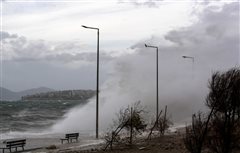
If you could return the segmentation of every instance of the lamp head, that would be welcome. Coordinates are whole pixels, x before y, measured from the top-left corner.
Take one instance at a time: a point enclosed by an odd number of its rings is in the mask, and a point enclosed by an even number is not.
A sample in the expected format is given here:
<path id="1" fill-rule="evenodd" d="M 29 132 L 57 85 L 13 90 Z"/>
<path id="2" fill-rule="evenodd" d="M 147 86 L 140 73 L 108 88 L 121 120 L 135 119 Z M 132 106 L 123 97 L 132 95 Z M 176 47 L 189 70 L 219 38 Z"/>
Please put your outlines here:
<path id="1" fill-rule="evenodd" d="M 145 46 L 146 47 L 148 47 L 146 43 Z"/>
<path id="2" fill-rule="evenodd" d="M 183 58 L 187 58 L 187 56 L 182 56 Z"/>
<path id="3" fill-rule="evenodd" d="M 88 28 L 84 25 L 82 25 L 83 28 Z"/>

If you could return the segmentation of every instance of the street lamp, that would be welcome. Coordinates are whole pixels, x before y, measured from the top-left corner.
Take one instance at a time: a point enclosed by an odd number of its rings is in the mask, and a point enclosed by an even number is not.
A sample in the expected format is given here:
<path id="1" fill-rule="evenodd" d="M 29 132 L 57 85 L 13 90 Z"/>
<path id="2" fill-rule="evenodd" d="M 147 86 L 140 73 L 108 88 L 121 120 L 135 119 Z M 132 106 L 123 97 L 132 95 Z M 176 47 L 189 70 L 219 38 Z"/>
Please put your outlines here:
<path id="1" fill-rule="evenodd" d="M 190 56 L 181 56 L 186 59 L 191 59 L 192 61 L 192 76 L 193 78 L 194 65 L 194 57 Z"/>
<path id="2" fill-rule="evenodd" d="M 158 93 L 158 47 L 157 46 L 153 46 L 145 44 L 145 47 L 154 48 L 156 49 L 156 83 L 157 81 L 156 86 L 156 123 L 158 123 L 158 118 L 159 112 L 158 107 L 159 109 L 158 96 L 159 98 Z"/>
<path id="3" fill-rule="evenodd" d="M 99 121 L 98 122 L 99 118 L 99 28 L 84 26 L 86 25 L 82 25 L 83 28 L 92 29 L 97 30 L 97 71 L 96 86 L 96 137 L 98 140 L 98 135 Z"/>

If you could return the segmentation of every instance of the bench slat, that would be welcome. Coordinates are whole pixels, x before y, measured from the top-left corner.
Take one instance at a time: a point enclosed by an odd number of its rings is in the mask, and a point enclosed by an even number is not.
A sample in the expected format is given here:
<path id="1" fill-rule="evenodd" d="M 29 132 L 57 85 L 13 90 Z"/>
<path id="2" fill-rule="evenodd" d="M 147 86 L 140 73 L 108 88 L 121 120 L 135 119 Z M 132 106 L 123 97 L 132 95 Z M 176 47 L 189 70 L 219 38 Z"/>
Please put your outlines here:
<path id="1" fill-rule="evenodd" d="M 79 133 L 68 133 L 70 134 L 65 134 L 65 138 L 61 139 L 60 139 L 63 144 L 64 139 L 65 140 L 67 140 L 69 144 L 69 141 L 69 139 L 71 143 L 74 138 L 77 142 L 78 141 Z"/>
<path id="2" fill-rule="evenodd" d="M 24 147 L 26 143 L 26 139 L 21 139 L 23 140 L 19 140 L 7 141 L 6 144 L 6 148 L 1 148 L 0 149 L 2 149 L 3 153 L 4 153 L 4 151 L 5 149 L 9 149 L 11 153 L 11 149 L 14 148 L 15 148 L 15 150 L 16 152 L 18 147 L 19 147 L 23 148 L 21 149 L 24 150 Z"/>
<path id="3" fill-rule="evenodd" d="M 27 140 L 25 139 L 20 139 L 18 140 L 14 140 L 6 141 L 6 143 L 10 143 L 19 142 L 25 142 Z"/>

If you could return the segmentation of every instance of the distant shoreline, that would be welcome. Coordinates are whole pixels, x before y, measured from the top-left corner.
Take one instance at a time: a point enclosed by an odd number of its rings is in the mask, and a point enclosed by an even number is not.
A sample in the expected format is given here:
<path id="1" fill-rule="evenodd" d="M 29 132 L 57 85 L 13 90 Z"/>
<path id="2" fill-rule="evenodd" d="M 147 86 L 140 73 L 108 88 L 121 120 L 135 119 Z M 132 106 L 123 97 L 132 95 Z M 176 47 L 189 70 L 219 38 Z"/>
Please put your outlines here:
<path id="1" fill-rule="evenodd" d="M 23 96 L 21 99 L 22 101 L 40 100 L 85 100 L 90 98 L 94 96 L 95 95 L 95 91 L 93 90 L 64 90 L 62 91 L 54 91 L 42 93 L 38 93 L 30 95 Z"/>
<path id="2" fill-rule="evenodd" d="M 31 100 L 42 100 L 40 99 L 49 100 L 74 100 L 87 99 L 89 98 L 95 94 L 95 90 L 87 89 L 79 89 L 57 90 L 45 87 L 42 87 L 25 90 L 16 92 L 2 87 L 0 87 L 1 94 L 0 97 L 0 102 L 3 101 L 7 101 L 12 102 L 12 101 Z"/>

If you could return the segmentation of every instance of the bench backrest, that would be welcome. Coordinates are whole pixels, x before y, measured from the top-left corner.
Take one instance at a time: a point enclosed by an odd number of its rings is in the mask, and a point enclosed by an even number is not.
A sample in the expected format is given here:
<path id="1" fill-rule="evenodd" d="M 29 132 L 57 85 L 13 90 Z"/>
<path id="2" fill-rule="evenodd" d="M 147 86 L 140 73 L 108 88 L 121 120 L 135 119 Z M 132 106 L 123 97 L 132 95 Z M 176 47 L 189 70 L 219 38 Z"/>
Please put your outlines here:
<path id="1" fill-rule="evenodd" d="M 19 146 L 24 146 L 26 143 L 26 139 L 24 139 L 20 140 L 8 141 L 6 143 L 6 147 Z"/>
<path id="2" fill-rule="evenodd" d="M 65 137 L 68 138 L 78 138 L 79 137 L 79 133 L 69 133 L 68 135 L 67 133 Z"/>

